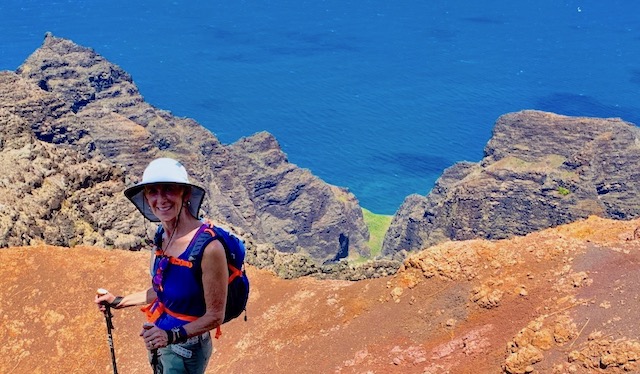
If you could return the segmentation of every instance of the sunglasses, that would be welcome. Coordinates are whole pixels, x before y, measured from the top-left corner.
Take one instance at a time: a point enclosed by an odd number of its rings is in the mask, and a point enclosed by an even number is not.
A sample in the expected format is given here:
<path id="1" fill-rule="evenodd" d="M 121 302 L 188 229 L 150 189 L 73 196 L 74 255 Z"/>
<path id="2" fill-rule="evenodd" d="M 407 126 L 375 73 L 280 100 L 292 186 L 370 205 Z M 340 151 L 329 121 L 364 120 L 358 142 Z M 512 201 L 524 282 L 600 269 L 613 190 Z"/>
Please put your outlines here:
<path id="1" fill-rule="evenodd" d="M 163 275 L 166 268 L 169 263 L 169 257 L 165 256 L 162 256 L 158 263 L 155 274 L 152 279 L 153 288 L 156 293 L 164 291 L 162 286 L 163 280 Z"/>

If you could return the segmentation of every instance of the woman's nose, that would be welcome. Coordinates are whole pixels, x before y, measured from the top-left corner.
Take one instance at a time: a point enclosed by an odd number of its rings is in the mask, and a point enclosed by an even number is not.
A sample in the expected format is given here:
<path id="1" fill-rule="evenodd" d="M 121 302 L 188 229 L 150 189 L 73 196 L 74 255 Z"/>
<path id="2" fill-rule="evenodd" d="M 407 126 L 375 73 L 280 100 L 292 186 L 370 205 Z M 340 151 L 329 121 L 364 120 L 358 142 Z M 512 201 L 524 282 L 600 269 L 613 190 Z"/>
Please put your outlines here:
<path id="1" fill-rule="evenodd" d="M 169 194 L 169 190 L 167 188 L 161 187 L 158 191 L 159 196 L 166 199 Z"/>

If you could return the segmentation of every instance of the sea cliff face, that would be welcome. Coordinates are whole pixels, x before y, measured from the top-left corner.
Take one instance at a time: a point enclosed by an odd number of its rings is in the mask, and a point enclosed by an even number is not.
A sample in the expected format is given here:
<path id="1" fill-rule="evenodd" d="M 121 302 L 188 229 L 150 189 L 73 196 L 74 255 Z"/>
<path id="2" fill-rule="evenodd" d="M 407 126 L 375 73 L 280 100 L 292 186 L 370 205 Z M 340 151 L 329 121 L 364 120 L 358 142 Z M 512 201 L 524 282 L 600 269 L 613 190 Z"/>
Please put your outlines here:
<path id="1" fill-rule="evenodd" d="M 368 233 L 357 198 L 345 189 L 329 185 L 308 171 L 288 162 L 276 139 L 267 132 L 256 133 L 229 145 L 221 144 L 214 134 L 189 118 L 180 118 L 147 104 L 128 73 L 87 47 L 47 34 L 43 44 L 14 72 L 0 72 L 0 165 L 4 173 L 0 180 L 0 247 L 45 243 L 63 246 L 86 245 L 132 249 L 142 249 L 145 237 L 151 237 L 155 226 L 146 222 L 122 194 L 124 188 L 137 182 L 149 160 L 164 156 L 177 158 L 186 165 L 194 182 L 208 190 L 203 208 L 204 216 L 235 229 L 249 245 L 248 262 L 287 278 L 310 274 L 356 280 L 395 273 L 406 254 L 444 241 L 480 238 L 493 239 L 522 235 L 595 215 L 606 218 L 631 219 L 640 216 L 639 188 L 640 134 L 636 126 L 618 119 L 568 117 L 537 111 L 523 111 L 499 117 L 480 163 L 462 162 L 447 169 L 427 196 L 409 195 L 396 214 L 385 237 L 381 258 L 356 265 L 339 259 L 369 258 Z"/>
<path id="2" fill-rule="evenodd" d="M 148 162 L 154 158 L 163 156 L 174 157 L 185 164 L 194 182 L 206 188 L 208 192 L 203 209 L 205 216 L 234 227 L 246 236 L 250 244 L 270 243 L 278 252 L 301 254 L 318 264 L 335 259 L 339 255 L 368 256 L 368 234 L 357 199 L 344 189 L 328 185 L 308 171 L 290 163 L 271 134 L 261 133 L 246 137 L 231 145 L 223 145 L 213 134 L 191 119 L 176 117 L 145 102 L 129 74 L 90 49 L 47 33 L 43 44 L 14 72 L 0 72 L 0 162 L 5 173 L 0 184 L 0 201 L 3 212 L 0 222 L 0 246 L 27 245 L 42 242 L 66 246 L 81 244 L 134 249 L 141 248 L 144 237 L 154 230 L 153 225 L 147 224 L 122 195 L 125 187 L 137 182 Z"/>
<path id="3" fill-rule="evenodd" d="M 504 115 L 496 122 L 492 137 L 485 148 L 484 157 L 479 163 L 461 162 L 447 169 L 427 196 L 414 195 L 407 197 L 395 216 L 385 238 L 382 252 L 389 257 L 403 251 L 414 251 L 448 239 L 461 240 L 476 238 L 497 239 L 521 235 L 575 221 L 592 215 L 616 219 L 631 219 L 640 216 L 640 128 L 619 119 L 606 119 L 569 117 L 537 111 L 523 111 Z"/>

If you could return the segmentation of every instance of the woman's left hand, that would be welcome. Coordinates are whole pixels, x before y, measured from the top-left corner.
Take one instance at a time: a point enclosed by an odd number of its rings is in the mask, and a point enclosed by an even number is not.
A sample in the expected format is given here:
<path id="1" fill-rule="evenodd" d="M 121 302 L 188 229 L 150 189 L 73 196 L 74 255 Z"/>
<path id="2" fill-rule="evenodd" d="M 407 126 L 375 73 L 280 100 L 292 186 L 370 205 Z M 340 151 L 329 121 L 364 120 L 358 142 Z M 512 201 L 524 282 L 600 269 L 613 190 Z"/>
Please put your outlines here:
<path id="1" fill-rule="evenodd" d="M 145 323 L 141 332 L 140 335 L 143 339 L 148 350 L 152 350 L 168 346 L 168 340 L 167 331 L 163 330 L 152 324 Z"/>

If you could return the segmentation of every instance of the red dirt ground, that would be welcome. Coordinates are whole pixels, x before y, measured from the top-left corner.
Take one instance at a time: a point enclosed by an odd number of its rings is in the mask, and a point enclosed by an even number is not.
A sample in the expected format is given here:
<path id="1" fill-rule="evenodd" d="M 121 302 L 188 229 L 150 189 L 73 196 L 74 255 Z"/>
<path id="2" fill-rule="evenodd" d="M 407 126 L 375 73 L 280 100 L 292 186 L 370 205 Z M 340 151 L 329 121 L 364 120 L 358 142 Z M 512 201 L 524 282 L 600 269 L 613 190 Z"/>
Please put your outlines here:
<path id="1" fill-rule="evenodd" d="M 246 322 L 240 318 L 225 325 L 207 373 L 493 373 L 607 373 L 640 372 L 640 329 L 637 312 L 640 301 L 640 240 L 634 236 L 640 220 L 624 222 L 594 218 L 512 239 L 492 242 L 480 240 L 445 243 L 412 256 L 396 276 L 357 282 L 316 280 L 311 278 L 283 280 L 266 271 L 248 267 L 252 287 Z M 148 253 L 81 247 L 69 249 L 46 246 L 0 249 L 0 341 L 0 373 L 112 373 L 104 319 L 92 303 L 95 290 L 102 286 L 118 293 L 134 292 L 147 286 Z M 114 339 L 119 373 L 150 373 L 145 349 L 138 335 L 143 321 L 142 312 L 133 309 L 114 311 Z"/>

